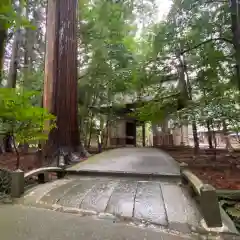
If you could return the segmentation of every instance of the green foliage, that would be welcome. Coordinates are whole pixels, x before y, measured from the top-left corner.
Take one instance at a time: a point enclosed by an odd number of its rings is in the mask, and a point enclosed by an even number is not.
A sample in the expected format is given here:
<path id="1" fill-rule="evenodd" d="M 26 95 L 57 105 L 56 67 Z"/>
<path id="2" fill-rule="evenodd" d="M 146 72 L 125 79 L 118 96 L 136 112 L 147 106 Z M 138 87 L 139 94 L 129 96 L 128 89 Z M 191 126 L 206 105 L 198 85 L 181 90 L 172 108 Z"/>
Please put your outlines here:
<path id="1" fill-rule="evenodd" d="M 16 10 L 14 10 L 13 4 L 11 0 L 1 0 L 0 5 L 0 29 L 7 29 L 13 26 L 17 28 L 20 26 L 34 28 L 29 22 L 26 18 L 18 14 Z M 21 0 L 19 4 L 24 5 L 24 1 Z"/>
<path id="2" fill-rule="evenodd" d="M 151 12 L 151 8 L 153 0 L 149 0 L 143 5 L 136 0 L 120 1 L 116 2 L 105 0 L 99 0 L 89 1 L 80 1 L 79 9 L 81 21 L 80 26 L 81 37 L 80 52 L 81 56 L 80 67 L 82 71 L 79 83 L 79 97 L 81 120 L 82 118 L 81 126 L 84 132 L 88 130 L 92 117 L 91 106 L 95 107 L 124 104 L 123 100 L 125 95 L 133 95 L 141 91 L 142 87 L 150 78 L 150 73 L 145 72 L 145 66 L 148 52 L 151 48 L 147 39 L 136 39 L 136 33 L 137 29 L 136 16 L 141 15 L 139 11 L 145 11 L 146 14 Z M 100 115 L 93 114 L 100 120 Z"/>
<path id="3" fill-rule="evenodd" d="M 32 101 L 38 96 L 38 92 L 25 91 L 5 88 L 0 88 L 0 112 L 1 130 L 1 134 L 11 133 L 14 137 L 17 142 L 29 142 L 48 139 L 47 138 L 50 130 L 55 127 L 55 117 L 47 112 L 45 109 L 38 107 L 32 105 Z M 50 122 L 50 125 L 45 123 Z"/>
<path id="4" fill-rule="evenodd" d="M 92 111 L 92 107 L 98 108 L 111 105 L 123 106 L 126 100 L 125 96 L 134 100 L 147 100 L 146 104 L 140 105 L 134 114 L 141 120 L 159 122 L 167 116 L 172 119 L 175 125 L 187 124 L 192 121 L 196 121 L 198 125 L 205 125 L 207 120 L 212 120 L 212 127 L 219 127 L 225 121 L 229 130 L 238 131 L 240 128 L 238 92 L 235 87 L 236 79 L 234 72 L 235 63 L 231 29 L 231 17 L 227 1 L 214 1 L 174 0 L 166 20 L 154 24 L 151 16 L 156 12 L 156 5 L 154 0 L 139 1 L 135 0 L 118 1 L 98 0 L 84 0 L 79 2 L 79 59 L 79 110 L 81 117 L 81 128 L 87 132 L 91 125 L 97 125 L 91 121 L 99 121 L 101 117 Z M 18 77 L 18 86 L 27 90 L 43 91 L 43 47 L 34 47 L 42 44 L 40 26 L 38 22 L 37 37 L 33 42 L 34 49 L 32 58 L 33 62 L 27 73 L 21 68 Z M 27 23 L 20 19 L 9 0 L 3 0 L 0 4 L 0 22 L 14 27 Z M 37 8 L 43 7 L 43 1 L 31 1 L 29 3 L 29 16 L 35 16 Z M 39 105 L 41 100 L 39 96 L 34 103 Z"/>
<path id="5" fill-rule="evenodd" d="M 206 120 L 211 120 L 213 127 L 221 127 L 224 120 L 229 130 L 239 129 L 239 92 L 236 90 L 234 68 L 235 61 L 233 54 L 230 11 L 227 2 L 223 1 L 201 1 L 185 0 L 180 2 L 176 0 L 173 4 L 166 20 L 162 22 L 155 24 L 152 28 L 154 38 L 153 43 L 149 42 L 150 47 L 152 44 L 152 55 L 151 64 L 150 71 L 153 76 L 151 79 L 158 79 L 155 89 L 154 98 L 154 102 L 150 102 L 143 107 L 139 108 L 137 113 L 141 119 L 155 122 L 159 122 L 167 116 L 174 121 L 174 125 L 188 124 L 194 120 L 199 125 L 206 125 Z M 154 83 L 147 78 L 147 82 L 142 86 L 149 92 L 149 85 Z M 167 79 L 166 83 L 160 80 L 165 78 L 155 77 L 157 76 L 167 76 L 170 72 L 173 76 Z M 175 92 L 181 94 L 176 97 Z M 179 101 L 183 103 L 179 105 Z"/>

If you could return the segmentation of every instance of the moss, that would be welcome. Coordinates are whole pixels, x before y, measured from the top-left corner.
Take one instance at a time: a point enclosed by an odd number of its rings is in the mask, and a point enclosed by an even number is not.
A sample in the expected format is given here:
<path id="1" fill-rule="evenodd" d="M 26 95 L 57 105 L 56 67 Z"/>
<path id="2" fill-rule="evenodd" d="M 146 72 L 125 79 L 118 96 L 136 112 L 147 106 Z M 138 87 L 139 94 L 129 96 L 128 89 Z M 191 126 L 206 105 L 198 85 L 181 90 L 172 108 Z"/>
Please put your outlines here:
<path id="1" fill-rule="evenodd" d="M 220 203 L 223 208 L 232 220 L 233 221 L 235 225 L 239 232 L 240 230 L 240 198 L 236 199 L 236 197 L 231 197 L 230 190 L 229 193 L 226 195 L 220 195 L 219 197 Z M 231 195 L 234 196 L 236 195 Z"/>

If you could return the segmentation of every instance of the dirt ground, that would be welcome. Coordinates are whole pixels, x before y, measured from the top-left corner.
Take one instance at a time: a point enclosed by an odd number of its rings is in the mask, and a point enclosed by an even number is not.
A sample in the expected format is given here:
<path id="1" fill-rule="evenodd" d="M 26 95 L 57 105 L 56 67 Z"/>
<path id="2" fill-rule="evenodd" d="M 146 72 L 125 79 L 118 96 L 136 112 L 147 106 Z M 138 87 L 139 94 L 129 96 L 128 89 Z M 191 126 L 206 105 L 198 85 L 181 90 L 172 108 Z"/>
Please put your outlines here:
<path id="1" fill-rule="evenodd" d="M 38 159 L 35 153 L 28 153 L 26 154 L 21 154 L 20 161 L 20 169 L 21 169 L 26 172 L 36 168 L 41 167 L 41 163 Z M 0 168 L 10 169 L 11 170 L 16 170 L 16 166 L 17 162 L 16 158 L 16 154 L 12 153 L 5 153 L 0 155 Z"/>
<path id="2" fill-rule="evenodd" d="M 215 159 L 213 151 L 206 149 L 201 149 L 198 154 L 194 157 L 194 152 L 192 148 L 175 147 L 173 148 L 164 148 L 170 155 L 182 165 L 188 168 L 192 171 L 201 179 L 206 183 L 212 184 L 214 186 L 219 189 L 233 189 L 240 190 L 240 151 L 236 151 L 233 153 L 229 154 L 226 150 L 222 149 L 217 149 L 216 159 Z M 41 161 L 37 158 L 36 154 L 32 153 L 26 154 L 21 154 L 20 164 L 20 168 L 26 172 L 39 167 L 42 165 Z M 12 170 L 16 170 L 16 155 L 11 153 L 0 154 L 0 168 L 4 168 Z"/>
<path id="3" fill-rule="evenodd" d="M 228 153 L 225 149 L 217 149 L 216 154 L 216 158 L 213 150 L 207 149 L 201 149 L 194 157 L 194 152 L 192 148 L 173 147 L 175 148 L 164 148 L 169 154 L 183 166 L 185 166 L 197 175 L 203 182 L 211 184 L 218 189 L 233 189 L 240 190 L 240 151 L 238 150 L 232 153 Z"/>

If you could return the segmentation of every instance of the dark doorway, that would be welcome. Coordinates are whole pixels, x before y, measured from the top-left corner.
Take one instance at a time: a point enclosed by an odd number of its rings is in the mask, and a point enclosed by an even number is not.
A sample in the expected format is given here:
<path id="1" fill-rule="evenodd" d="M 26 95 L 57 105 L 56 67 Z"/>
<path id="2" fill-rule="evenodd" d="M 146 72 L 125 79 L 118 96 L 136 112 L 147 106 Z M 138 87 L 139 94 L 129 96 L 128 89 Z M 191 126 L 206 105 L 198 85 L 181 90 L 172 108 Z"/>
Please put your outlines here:
<path id="1" fill-rule="evenodd" d="M 136 146 L 136 122 L 127 122 L 126 125 L 126 144 L 128 145 L 132 145 Z"/>

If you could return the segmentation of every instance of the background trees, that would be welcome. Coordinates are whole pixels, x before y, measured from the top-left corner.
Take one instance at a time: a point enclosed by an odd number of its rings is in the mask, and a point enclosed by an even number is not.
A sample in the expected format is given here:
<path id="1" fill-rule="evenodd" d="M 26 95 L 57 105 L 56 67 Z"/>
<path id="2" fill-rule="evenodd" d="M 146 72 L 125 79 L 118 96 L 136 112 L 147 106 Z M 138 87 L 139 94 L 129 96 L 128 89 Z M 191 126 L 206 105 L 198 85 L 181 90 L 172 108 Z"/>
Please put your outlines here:
<path id="1" fill-rule="evenodd" d="M 164 20 L 158 21 L 156 17 L 158 1 L 150 0 L 141 2 L 133 0 L 119 1 L 96 0 L 73 1 L 62 0 L 57 2 L 40 0 L 16 1 L 11 2 L 5 0 L 7 4 L 1 5 L 0 32 L 0 57 L 3 63 L 1 79 L 3 86 L 21 88 L 25 90 L 36 90 L 40 92 L 40 96 L 36 99 L 34 104 L 41 106 L 42 104 L 54 114 L 58 116 L 57 121 L 58 128 L 50 136 L 50 141 L 58 142 L 58 145 L 68 145 L 72 148 L 80 147 L 79 136 L 83 145 L 88 146 L 93 135 L 100 131 L 106 134 L 105 128 L 110 122 L 110 117 L 104 116 L 93 110 L 105 105 L 120 104 L 126 95 L 136 99 L 144 98 L 153 100 L 137 110 L 136 114 L 140 119 L 155 123 L 172 119 L 173 127 L 185 124 L 192 124 L 195 147 L 198 148 L 197 126 L 204 126 L 208 129 L 209 143 L 210 148 L 214 146 L 214 131 L 221 128 L 226 134 L 238 128 L 239 93 L 238 52 L 238 16 L 235 1 L 230 5 L 224 1 L 195 1 L 191 0 L 177 1 L 172 1 L 171 9 Z M 226 136 L 226 147 L 231 148 Z M 47 44 L 45 49 L 45 39 L 47 35 Z M 65 24 L 66 20 L 72 24 Z M 45 82 L 43 81 L 45 69 Z M 108 112 L 109 116 L 114 113 Z"/>

